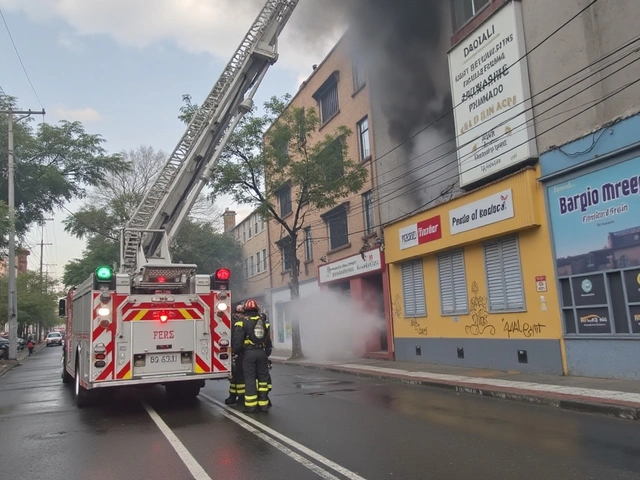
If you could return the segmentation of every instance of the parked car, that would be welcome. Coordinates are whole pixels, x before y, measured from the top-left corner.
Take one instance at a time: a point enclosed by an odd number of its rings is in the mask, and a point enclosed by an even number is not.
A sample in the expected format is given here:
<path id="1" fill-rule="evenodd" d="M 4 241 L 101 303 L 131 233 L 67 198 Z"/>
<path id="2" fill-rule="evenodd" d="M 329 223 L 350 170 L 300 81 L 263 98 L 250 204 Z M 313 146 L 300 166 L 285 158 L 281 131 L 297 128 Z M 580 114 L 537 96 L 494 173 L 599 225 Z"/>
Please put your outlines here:
<path id="1" fill-rule="evenodd" d="M 48 347 L 52 345 L 60 345 L 60 347 L 63 343 L 63 339 L 62 335 L 58 332 L 51 332 L 47 335 L 46 340 L 46 346 Z"/>
<path id="2" fill-rule="evenodd" d="M 4 343 L 0 343 L 0 360 L 8 359 L 9 353 L 9 342 L 6 343 L 2 342 Z"/>

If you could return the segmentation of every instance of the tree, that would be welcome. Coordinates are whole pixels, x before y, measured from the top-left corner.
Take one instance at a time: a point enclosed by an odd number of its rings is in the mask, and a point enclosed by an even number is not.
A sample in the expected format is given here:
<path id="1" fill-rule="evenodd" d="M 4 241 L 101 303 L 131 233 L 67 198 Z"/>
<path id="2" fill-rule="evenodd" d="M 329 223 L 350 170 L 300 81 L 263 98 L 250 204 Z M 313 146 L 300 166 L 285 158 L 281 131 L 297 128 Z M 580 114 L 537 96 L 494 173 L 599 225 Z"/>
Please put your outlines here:
<path id="1" fill-rule="evenodd" d="M 21 335 L 25 326 L 38 324 L 43 328 L 49 328 L 54 326 L 60 322 L 57 316 L 57 297 L 54 291 L 55 281 L 45 276 L 42 280 L 39 275 L 33 272 L 26 272 L 18 275 L 16 279 L 17 290 L 19 329 L 19 335 Z M 3 293 L 8 291 L 8 276 L 5 275 L 0 278 L 0 289 Z M 6 312 L 8 308 L 6 294 L 0 297 L 0 310 Z"/>
<path id="2" fill-rule="evenodd" d="M 345 126 L 338 127 L 331 133 L 319 135 L 319 117 L 313 108 L 302 109 L 287 105 L 291 97 L 287 95 L 281 98 L 273 97 L 264 104 L 264 114 L 258 116 L 255 110 L 242 120 L 220 159 L 216 174 L 212 178 L 211 184 L 213 195 L 230 194 L 237 203 L 253 205 L 258 213 L 280 225 L 284 235 L 277 244 L 283 254 L 283 262 L 289 266 L 291 300 L 300 299 L 299 285 L 300 263 L 297 252 L 303 241 L 298 242 L 301 231 L 305 226 L 307 214 L 315 210 L 325 210 L 336 206 L 339 201 L 362 189 L 367 177 L 367 171 L 360 163 L 349 159 L 346 139 L 352 132 Z M 299 320 L 295 317 L 292 321 L 292 358 L 303 358 Z M 278 208 L 277 197 L 285 189 L 290 192 L 291 210 Z M 186 108 L 182 113 L 188 116 L 194 107 L 189 101 Z"/>
<path id="3" fill-rule="evenodd" d="M 100 135 L 87 133 L 80 122 L 59 121 L 56 126 L 41 122 L 35 129 L 27 119 L 14 124 L 16 232 L 21 239 L 32 225 L 42 221 L 58 207 L 75 198 L 85 197 L 88 188 L 105 186 L 105 178 L 109 173 L 126 169 L 126 165 L 118 155 L 109 155 L 102 145 L 105 141 Z M 8 116 L 3 114 L 0 118 L 0 168 L 5 179 L 8 167 Z M 0 101 L 0 109 L 16 108 L 17 102 L 15 97 L 1 96 Z M 6 203 L 8 197 L 7 182 L 0 182 L 0 199 Z"/>
<path id="4" fill-rule="evenodd" d="M 127 169 L 110 173 L 105 177 L 106 187 L 90 191 L 88 195 L 89 201 L 77 212 L 65 219 L 65 230 L 79 238 L 87 240 L 87 245 L 81 257 L 70 261 L 64 268 L 63 283 L 68 286 L 75 285 L 83 281 L 100 265 L 111 265 L 119 263 L 119 231 L 125 225 L 152 184 L 167 158 L 164 152 L 142 146 L 136 149 L 120 153 L 127 165 Z M 174 261 L 197 264 L 200 272 L 211 272 L 210 268 L 221 266 L 231 266 L 235 281 L 242 281 L 242 276 L 235 279 L 241 270 L 233 260 L 241 257 L 241 248 L 217 231 L 220 216 L 219 211 L 205 196 L 201 196 L 176 237 L 172 241 L 172 256 Z"/>

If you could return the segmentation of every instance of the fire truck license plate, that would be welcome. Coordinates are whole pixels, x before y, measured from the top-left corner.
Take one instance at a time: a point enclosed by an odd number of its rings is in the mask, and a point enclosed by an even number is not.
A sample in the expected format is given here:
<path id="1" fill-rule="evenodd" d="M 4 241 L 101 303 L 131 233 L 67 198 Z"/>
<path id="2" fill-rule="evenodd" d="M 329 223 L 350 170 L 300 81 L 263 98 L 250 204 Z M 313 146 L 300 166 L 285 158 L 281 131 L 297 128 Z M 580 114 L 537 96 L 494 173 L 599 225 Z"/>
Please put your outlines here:
<path id="1" fill-rule="evenodd" d="M 176 354 L 171 354 L 155 355 L 147 355 L 147 359 L 148 363 L 153 364 L 158 364 L 177 363 L 179 360 L 179 356 Z"/>

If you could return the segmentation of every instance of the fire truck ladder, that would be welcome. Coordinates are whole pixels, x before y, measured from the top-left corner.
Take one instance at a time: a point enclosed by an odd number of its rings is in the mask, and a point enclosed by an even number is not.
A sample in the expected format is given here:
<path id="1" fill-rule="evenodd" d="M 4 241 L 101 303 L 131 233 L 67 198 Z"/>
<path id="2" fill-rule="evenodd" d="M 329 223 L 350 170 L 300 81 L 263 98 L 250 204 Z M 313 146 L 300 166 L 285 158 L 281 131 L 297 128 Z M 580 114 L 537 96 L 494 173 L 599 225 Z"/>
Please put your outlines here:
<path id="1" fill-rule="evenodd" d="M 121 271 L 133 274 L 150 262 L 171 263 L 168 248 L 171 238 L 179 228 L 211 175 L 219 157 L 242 116 L 253 108 L 252 98 L 269 67 L 277 61 L 277 40 L 299 0 L 268 0 L 204 102 L 193 116 L 182 138 L 123 231 L 121 237 Z M 152 257 L 160 250 L 156 262 Z"/>

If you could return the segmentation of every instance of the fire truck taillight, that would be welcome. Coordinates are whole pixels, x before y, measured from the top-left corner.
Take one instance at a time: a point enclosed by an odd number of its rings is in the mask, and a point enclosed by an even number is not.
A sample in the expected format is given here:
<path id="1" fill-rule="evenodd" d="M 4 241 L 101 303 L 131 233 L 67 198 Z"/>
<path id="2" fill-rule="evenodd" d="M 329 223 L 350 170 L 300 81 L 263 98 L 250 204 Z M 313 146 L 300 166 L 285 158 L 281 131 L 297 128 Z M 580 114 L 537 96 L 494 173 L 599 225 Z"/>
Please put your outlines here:
<path id="1" fill-rule="evenodd" d="M 219 268 L 215 273 L 216 280 L 223 281 L 228 281 L 230 278 L 231 274 L 230 270 L 229 270 L 225 268 Z"/>
<path id="2" fill-rule="evenodd" d="M 223 312 L 227 310 L 228 307 L 226 303 L 222 302 L 217 305 L 218 310 Z"/>
<path id="3" fill-rule="evenodd" d="M 97 313 L 99 316 L 103 316 L 104 317 L 108 316 L 111 312 L 109 308 L 105 306 L 100 306 L 102 307 L 98 308 Z"/>
<path id="4" fill-rule="evenodd" d="M 219 346 L 223 346 L 225 347 L 229 346 L 229 341 L 225 339 L 221 339 L 219 343 L 221 345 Z"/>
<path id="5" fill-rule="evenodd" d="M 165 323 L 167 322 L 169 317 L 168 316 L 167 314 L 163 312 L 163 313 L 160 314 L 159 317 L 161 323 Z"/>
<path id="6" fill-rule="evenodd" d="M 158 283 L 166 283 L 166 277 L 162 276 L 159 276 L 157 279 Z"/>

